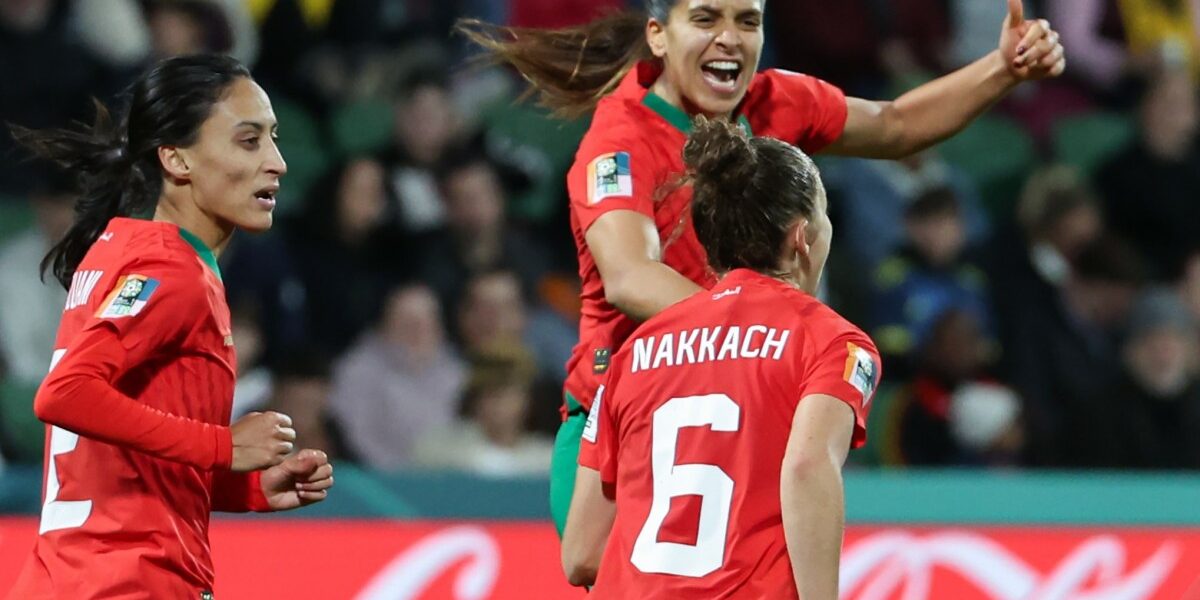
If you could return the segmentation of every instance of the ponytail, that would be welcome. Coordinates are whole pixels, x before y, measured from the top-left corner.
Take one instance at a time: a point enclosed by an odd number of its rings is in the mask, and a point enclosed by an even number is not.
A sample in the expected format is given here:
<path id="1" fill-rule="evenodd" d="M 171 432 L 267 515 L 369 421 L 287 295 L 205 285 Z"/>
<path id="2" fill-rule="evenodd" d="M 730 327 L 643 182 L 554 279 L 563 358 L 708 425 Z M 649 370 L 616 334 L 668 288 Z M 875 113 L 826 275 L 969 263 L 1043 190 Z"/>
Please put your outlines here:
<path id="1" fill-rule="evenodd" d="M 455 29 L 487 51 L 490 62 L 511 64 L 531 85 L 524 96 L 537 95 L 539 104 L 552 110 L 556 116 L 567 118 L 579 117 L 594 109 L 599 100 L 613 91 L 638 62 L 653 57 L 644 36 L 648 16 L 639 12 L 626 11 L 615 13 L 583 25 L 553 30 L 497 26 L 474 19 L 460 20 Z"/>
<path id="2" fill-rule="evenodd" d="M 76 268 L 92 244 L 97 240 L 113 217 L 146 209 L 144 195 L 136 193 L 145 179 L 134 165 L 129 153 L 123 124 L 115 124 L 108 109 L 98 101 L 94 101 L 96 114 L 93 124 L 72 129 L 32 130 L 14 125 L 10 126 L 14 139 L 38 157 L 49 160 L 75 177 L 75 184 L 80 193 L 75 202 L 75 221 L 63 238 L 56 243 L 42 260 L 40 267 L 44 278 L 48 270 L 65 289 L 69 287 Z"/>
<path id="3" fill-rule="evenodd" d="M 250 77 L 249 71 L 235 59 L 224 55 L 198 54 L 160 61 L 134 81 L 125 92 L 126 107 L 115 121 L 107 108 L 96 100 L 96 116 L 93 124 L 64 129 L 36 130 L 10 125 L 15 140 L 38 157 L 52 161 L 72 177 L 79 193 L 75 206 L 75 221 L 64 237 L 50 250 L 41 263 L 43 278 L 48 270 L 68 290 L 77 266 L 114 217 L 140 215 L 151 212 L 157 204 L 163 188 L 164 173 L 158 157 L 160 146 L 188 147 L 197 141 L 201 126 L 235 80 Z"/>

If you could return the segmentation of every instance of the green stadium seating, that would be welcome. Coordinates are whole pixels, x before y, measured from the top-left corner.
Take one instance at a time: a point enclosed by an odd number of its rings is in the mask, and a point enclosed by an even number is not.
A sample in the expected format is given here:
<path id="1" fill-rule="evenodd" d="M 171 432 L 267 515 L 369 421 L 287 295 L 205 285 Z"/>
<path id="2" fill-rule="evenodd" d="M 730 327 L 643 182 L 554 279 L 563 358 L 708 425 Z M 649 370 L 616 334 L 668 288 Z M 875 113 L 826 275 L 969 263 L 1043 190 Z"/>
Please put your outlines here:
<path id="1" fill-rule="evenodd" d="M 528 192 L 510 199 L 509 210 L 513 218 L 542 221 L 552 214 L 566 197 L 565 174 L 573 161 L 576 150 L 590 122 L 587 118 L 568 121 L 552 118 L 545 109 L 528 104 L 514 104 L 506 100 L 495 104 L 484 111 L 484 122 L 491 136 L 508 144 L 505 154 L 519 161 L 527 161 L 537 165 L 538 176 Z"/>
<path id="2" fill-rule="evenodd" d="M 279 147 L 288 166 L 288 174 L 283 178 L 276 211 L 277 215 L 288 215 L 299 211 L 309 189 L 328 169 L 332 161 L 331 153 L 327 151 L 319 122 L 303 107 L 283 97 L 273 99 L 274 110 L 279 123 Z"/>
<path id="3" fill-rule="evenodd" d="M 986 207 L 995 221 L 1010 219 L 1018 196 L 1026 178 L 1036 163 L 1037 158 L 1034 143 L 1030 135 L 1017 123 L 1005 117 L 990 115 L 984 115 L 963 131 L 942 143 L 939 149 L 940 153 L 947 161 L 961 169 L 977 183 Z"/>
<path id="4" fill-rule="evenodd" d="M 5 445 L 14 455 L 7 457 L 15 462 L 40 463 L 43 455 L 45 426 L 35 416 L 33 410 L 33 400 L 37 390 L 37 384 L 28 384 L 12 381 L 0 381 L 0 433 L 5 441 Z"/>
<path id="5" fill-rule="evenodd" d="M 1054 155 L 1059 162 L 1078 168 L 1083 173 L 1090 176 L 1132 142 L 1136 134 L 1136 124 L 1131 116 L 1107 112 L 1094 112 L 1060 119 L 1053 125 L 1052 140 Z"/>
<path id="6" fill-rule="evenodd" d="M 376 101 L 366 100 L 345 105 L 335 110 L 329 122 L 329 126 L 335 148 L 342 157 L 348 157 L 379 152 L 386 148 L 392 139 L 394 123 L 393 107 L 385 101 Z"/>

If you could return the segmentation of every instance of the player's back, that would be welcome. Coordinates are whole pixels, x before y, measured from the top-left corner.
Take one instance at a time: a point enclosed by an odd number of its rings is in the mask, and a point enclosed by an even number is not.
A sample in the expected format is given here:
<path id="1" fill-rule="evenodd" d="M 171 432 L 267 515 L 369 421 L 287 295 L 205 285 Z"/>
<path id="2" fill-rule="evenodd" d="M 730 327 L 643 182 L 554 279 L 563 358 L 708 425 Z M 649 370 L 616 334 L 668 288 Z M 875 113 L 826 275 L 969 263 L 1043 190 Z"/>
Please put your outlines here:
<path id="1" fill-rule="evenodd" d="M 212 479 L 211 471 L 155 457 L 47 425 L 45 497 L 35 555 L 17 585 L 30 596 L 86 597 L 157 592 L 177 586 L 210 587 L 213 576 L 207 537 Z M 116 330 L 127 355 L 111 357 L 123 364 L 114 387 L 123 394 L 164 413 L 217 425 L 228 425 L 235 374 L 228 313 L 219 276 L 206 262 L 212 257 L 201 244 L 172 224 L 119 218 L 113 220 L 77 267 L 59 328 L 51 373 L 83 333 L 103 326 Z M 82 565 L 104 564 L 105 573 L 81 572 Z M 104 587 L 140 580 L 140 590 Z M 82 406 L 88 398 L 69 398 Z M 102 564 L 93 560 L 96 555 L 106 556 Z"/>
<path id="2" fill-rule="evenodd" d="M 818 301 L 778 280 L 740 269 L 729 274 L 716 286 L 676 305 L 642 325 L 615 359 L 607 388 L 599 395 L 605 420 L 590 424 L 584 439 L 606 425 L 612 428 L 608 451 L 615 464 L 617 515 L 594 590 L 598 598 L 796 598 L 796 594 L 781 521 L 780 470 L 796 406 L 804 395 L 830 392 L 817 380 L 831 376 L 817 372 L 822 363 L 829 364 L 830 348 L 844 350 L 836 378 L 851 370 L 847 357 L 859 358 L 858 345 L 874 351 L 865 335 Z M 873 360 L 866 368 L 872 387 L 878 374 Z M 854 437 L 862 442 L 861 420 Z"/>

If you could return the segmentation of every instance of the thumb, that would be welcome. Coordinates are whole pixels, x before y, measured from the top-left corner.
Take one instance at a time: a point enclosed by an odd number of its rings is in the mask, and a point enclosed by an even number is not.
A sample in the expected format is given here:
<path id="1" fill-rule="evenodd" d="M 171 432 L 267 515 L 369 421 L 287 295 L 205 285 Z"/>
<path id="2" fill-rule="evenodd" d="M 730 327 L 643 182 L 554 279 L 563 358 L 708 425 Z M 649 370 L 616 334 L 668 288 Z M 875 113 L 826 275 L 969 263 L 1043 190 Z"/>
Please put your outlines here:
<path id="1" fill-rule="evenodd" d="M 318 450 L 306 449 L 296 454 L 290 462 L 288 469 L 292 474 L 305 476 L 310 475 L 316 471 L 321 465 L 326 463 L 327 459 L 324 453 Z"/>
<path id="2" fill-rule="evenodd" d="M 1010 27 L 1014 27 L 1018 26 L 1024 22 L 1023 9 L 1023 4 L 1022 0 L 1008 0 L 1008 24 Z"/>

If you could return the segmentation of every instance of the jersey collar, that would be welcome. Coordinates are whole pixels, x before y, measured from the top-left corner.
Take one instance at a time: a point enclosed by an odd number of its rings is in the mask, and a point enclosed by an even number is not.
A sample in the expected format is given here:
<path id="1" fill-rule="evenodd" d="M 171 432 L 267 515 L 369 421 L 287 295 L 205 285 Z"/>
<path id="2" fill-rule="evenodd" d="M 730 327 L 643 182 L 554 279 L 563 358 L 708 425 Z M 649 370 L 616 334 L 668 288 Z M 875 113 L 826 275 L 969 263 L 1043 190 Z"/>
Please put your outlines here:
<path id="1" fill-rule="evenodd" d="M 211 249 L 201 240 L 196 235 L 181 227 L 178 227 L 180 236 L 192 247 L 207 266 L 212 270 L 219 280 L 222 280 L 221 272 L 215 256 Z"/>
<path id="2" fill-rule="evenodd" d="M 681 109 L 672 105 L 664 99 L 648 89 L 662 73 L 661 68 L 648 60 L 637 64 L 620 87 L 627 90 L 636 86 L 637 91 L 643 91 L 642 104 L 658 115 L 685 135 L 691 134 L 693 118 Z M 737 117 L 738 123 L 748 135 L 754 135 L 747 117 L 742 114 Z"/>

